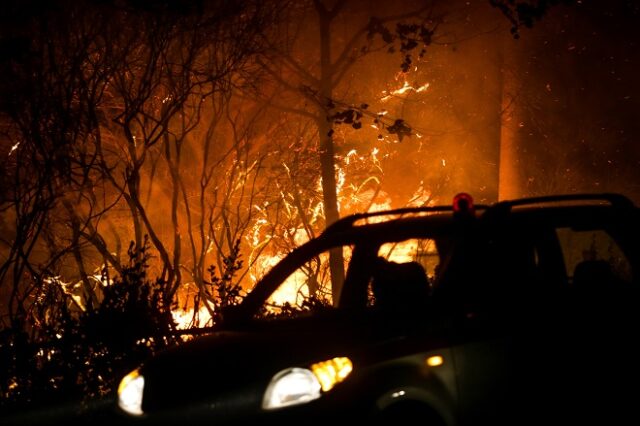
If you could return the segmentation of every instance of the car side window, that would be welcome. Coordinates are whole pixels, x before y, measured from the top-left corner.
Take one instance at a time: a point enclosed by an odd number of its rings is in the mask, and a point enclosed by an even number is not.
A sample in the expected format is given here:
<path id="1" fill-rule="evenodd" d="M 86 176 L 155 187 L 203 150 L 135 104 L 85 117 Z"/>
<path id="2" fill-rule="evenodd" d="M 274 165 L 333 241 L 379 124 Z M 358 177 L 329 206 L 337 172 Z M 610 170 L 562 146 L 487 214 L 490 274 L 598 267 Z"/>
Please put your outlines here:
<path id="1" fill-rule="evenodd" d="M 426 303 L 432 289 L 431 287 L 440 264 L 440 259 L 434 241 L 429 239 L 410 239 L 405 241 L 383 244 L 378 251 L 378 257 L 372 269 L 371 280 L 369 288 L 369 305 L 380 308 L 389 309 L 402 309 L 416 307 Z"/>
<path id="2" fill-rule="evenodd" d="M 604 230 L 574 230 L 570 228 L 561 228 L 556 231 L 563 252 L 567 275 L 571 286 L 575 288 L 590 286 L 595 286 L 618 283 L 631 283 L 631 266 L 626 256 L 614 239 Z"/>
<path id="3" fill-rule="evenodd" d="M 385 243 L 379 248 L 378 255 L 384 259 L 391 262 L 401 263 L 416 262 L 421 265 L 424 269 L 430 282 L 433 282 L 439 270 L 441 261 L 434 239 L 425 239 L 413 238 L 401 242 Z"/>

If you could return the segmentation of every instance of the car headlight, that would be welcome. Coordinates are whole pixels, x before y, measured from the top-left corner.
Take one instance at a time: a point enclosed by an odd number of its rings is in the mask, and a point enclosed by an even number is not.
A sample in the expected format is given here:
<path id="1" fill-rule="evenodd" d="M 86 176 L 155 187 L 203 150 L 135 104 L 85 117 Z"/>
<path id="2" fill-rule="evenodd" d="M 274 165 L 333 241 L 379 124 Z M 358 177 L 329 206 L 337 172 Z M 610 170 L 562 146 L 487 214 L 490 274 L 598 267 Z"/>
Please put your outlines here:
<path id="1" fill-rule="evenodd" d="M 320 383 L 323 392 L 327 392 L 337 384 L 343 381 L 351 372 L 353 368 L 351 360 L 346 357 L 337 357 L 330 360 L 324 361 L 311 365 L 311 370 Z"/>
<path id="2" fill-rule="evenodd" d="M 280 371 L 271 380 L 265 392 L 262 404 L 263 409 L 268 410 L 306 403 L 319 398 L 323 392 L 327 392 L 337 384 L 343 381 L 352 371 L 352 363 L 350 359 L 345 357 L 339 357 L 313 364 L 308 368 L 291 368 Z"/>
<path id="3" fill-rule="evenodd" d="M 130 414 L 139 416 L 143 414 L 142 405 L 144 386 L 144 377 L 140 375 L 139 370 L 136 369 L 124 377 L 121 381 L 118 387 L 118 404 L 121 409 Z"/>

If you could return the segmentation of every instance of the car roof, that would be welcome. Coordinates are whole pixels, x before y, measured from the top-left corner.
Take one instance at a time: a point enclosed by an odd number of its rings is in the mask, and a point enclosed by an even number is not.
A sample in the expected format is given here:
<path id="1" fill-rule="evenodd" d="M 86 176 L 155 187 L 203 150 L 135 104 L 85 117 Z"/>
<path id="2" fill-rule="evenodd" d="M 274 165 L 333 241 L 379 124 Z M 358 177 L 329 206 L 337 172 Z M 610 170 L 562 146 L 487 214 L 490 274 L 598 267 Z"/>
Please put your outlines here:
<path id="1" fill-rule="evenodd" d="M 476 215 L 503 215 L 526 212 L 534 212 L 539 213 L 544 210 L 558 212 L 562 207 L 584 210 L 596 205 L 598 209 L 604 207 L 611 207 L 617 210 L 631 210 L 636 209 L 631 200 L 620 194 L 608 193 L 600 194 L 574 194 L 534 197 L 503 201 L 490 205 L 471 206 L 469 212 L 458 212 L 462 214 L 468 213 Z M 444 212 L 449 214 L 456 213 L 455 208 L 456 198 L 462 194 L 458 194 L 450 206 L 413 207 L 390 210 L 354 214 L 340 219 L 325 229 L 324 235 L 344 232 L 355 226 L 360 222 L 366 223 L 372 220 L 376 223 L 385 218 L 384 223 L 395 224 L 400 223 L 408 217 L 429 217 L 429 221 L 438 221 L 437 217 L 442 217 Z"/>

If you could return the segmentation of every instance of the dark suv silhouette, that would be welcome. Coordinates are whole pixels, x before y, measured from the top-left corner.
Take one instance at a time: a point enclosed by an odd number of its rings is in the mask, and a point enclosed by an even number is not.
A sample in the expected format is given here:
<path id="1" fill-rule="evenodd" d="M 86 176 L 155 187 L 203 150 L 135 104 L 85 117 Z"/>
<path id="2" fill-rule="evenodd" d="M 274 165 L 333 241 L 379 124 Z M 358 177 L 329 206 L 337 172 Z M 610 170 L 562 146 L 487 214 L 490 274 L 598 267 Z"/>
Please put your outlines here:
<path id="1" fill-rule="evenodd" d="M 453 206 L 417 208 L 353 215 L 336 222 L 320 236 L 294 250 L 265 275 L 243 302 L 223 313 L 224 321 L 210 334 L 196 338 L 175 349 L 159 354 L 124 379 L 119 390 L 119 407 L 137 421 L 221 424 L 246 421 L 322 423 L 355 417 L 373 423 L 474 424 L 600 421 L 638 424 L 638 290 L 640 253 L 639 210 L 626 198 L 616 193 L 543 197 L 500 202 L 490 206 L 474 206 L 467 195 L 455 197 Z M 332 297 L 329 264 L 330 253 L 342 250 L 346 272 L 339 297 Z"/>

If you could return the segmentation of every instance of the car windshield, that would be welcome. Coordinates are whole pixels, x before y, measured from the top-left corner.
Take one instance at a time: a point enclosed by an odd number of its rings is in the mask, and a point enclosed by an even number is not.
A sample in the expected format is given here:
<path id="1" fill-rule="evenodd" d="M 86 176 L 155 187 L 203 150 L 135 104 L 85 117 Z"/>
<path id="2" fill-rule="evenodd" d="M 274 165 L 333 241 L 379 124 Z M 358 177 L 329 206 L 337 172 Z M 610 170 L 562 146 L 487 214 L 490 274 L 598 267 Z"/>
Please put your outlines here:
<path id="1" fill-rule="evenodd" d="M 389 306 L 412 302 L 425 302 L 431 293 L 441 267 L 442 260 L 438 248 L 442 250 L 445 244 L 437 244 L 435 239 L 421 236 L 390 242 L 369 238 L 349 244 L 328 245 L 308 254 L 306 258 L 298 262 L 281 275 L 279 283 L 263 300 L 258 312 L 258 317 L 266 319 L 298 317 L 340 308 L 356 308 Z M 332 277 L 330 264 L 332 251 L 340 253 L 344 275 L 344 280 L 341 287 L 336 288 Z"/>

